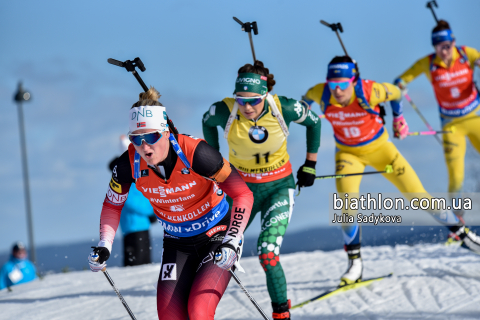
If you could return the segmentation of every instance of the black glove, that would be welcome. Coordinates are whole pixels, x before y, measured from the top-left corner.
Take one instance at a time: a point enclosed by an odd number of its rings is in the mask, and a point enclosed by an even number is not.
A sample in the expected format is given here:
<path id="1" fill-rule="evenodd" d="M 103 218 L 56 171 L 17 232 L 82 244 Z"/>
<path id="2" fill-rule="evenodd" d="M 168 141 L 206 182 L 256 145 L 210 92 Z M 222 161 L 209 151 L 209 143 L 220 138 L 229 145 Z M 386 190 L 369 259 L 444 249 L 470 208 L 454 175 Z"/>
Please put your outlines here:
<path id="1" fill-rule="evenodd" d="M 93 252 L 98 255 L 98 261 L 101 265 L 102 264 L 109 259 L 110 255 L 110 254 L 109 250 L 105 247 L 91 247 L 94 249 Z"/>
<path id="2" fill-rule="evenodd" d="M 315 180 L 316 174 L 315 168 L 316 164 L 316 161 L 309 160 L 305 160 L 305 164 L 301 166 L 297 172 L 297 183 L 300 188 L 303 187 L 308 187 L 313 185 Z"/>

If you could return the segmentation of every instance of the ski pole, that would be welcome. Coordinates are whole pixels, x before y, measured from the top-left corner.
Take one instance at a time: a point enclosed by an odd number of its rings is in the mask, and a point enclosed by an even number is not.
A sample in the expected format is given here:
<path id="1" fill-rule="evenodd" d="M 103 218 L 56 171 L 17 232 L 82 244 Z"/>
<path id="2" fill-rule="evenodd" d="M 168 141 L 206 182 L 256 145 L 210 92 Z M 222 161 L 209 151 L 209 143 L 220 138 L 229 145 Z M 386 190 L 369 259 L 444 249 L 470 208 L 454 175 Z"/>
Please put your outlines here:
<path id="1" fill-rule="evenodd" d="M 106 270 L 106 267 L 101 270 L 113 288 L 117 295 L 120 300 L 129 314 L 132 320 L 136 320 L 136 319 L 133 313 L 119 291 L 116 287 L 112 279 Z"/>
<path id="2" fill-rule="evenodd" d="M 230 270 L 229 270 L 232 276 L 239 286 L 244 292 L 260 313 L 263 317 L 265 320 L 269 320 L 268 316 L 265 313 L 255 300 L 250 294 L 247 290 L 243 285 L 240 280 L 231 268 Z"/>
<path id="3" fill-rule="evenodd" d="M 255 35 L 258 35 L 258 29 L 256 21 L 252 22 L 253 23 L 248 22 L 244 23 L 237 18 L 233 17 L 234 20 L 241 25 L 242 29 L 240 30 L 247 32 L 249 36 L 249 39 L 253 58 L 254 62 L 257 61 L 254 48 L 253 40 L 251 32 L 253 30 Z"/>
<path id="4" fill-rule="evenodd" d="M 321 176 L 316 176 L 315 179 L 323 180 L 324 179 L 338 179 L 346 177 L 362 175 L 380 174 L 385 173 L 394 173 L 392 165 L 386 165 L 385 169 L 382 171 L 375 171 L 369 172 L 355 173 L 339 175 L 338 174 Z M 302 188 L 298 187 L 299 191 L 297 195 L 295 196 L 300 196 L 301 189 Z"/>
<path id="5" fill-rule="evenodd" d="M 116 287 L 112 279 L 108 273 L 106 269 L 106 267 L 104 267 L 101 271 L 105 276 L 112 287 L 116 293 L 118 297 L 121 301 L 125 308 L 129 314 L 132 320 L 136 320 L 136 319 L 133 313 L 130 309 L 128 305 L 117 288 Z M 96 246 L 91 248 L 95 248 L 96 250 Z M 100 259 L 98 258 L 98 256 L 96 260 Z"/>
<path id="6" fill-rule="evenodd" d="M 436 2 L 436 0 L 431 0 L 433 1 L 428 1 L 426 7 L 430 9 L 437 24 L 438 22 L 438 20 L 433 7 L 436 6 L 434 7 L 438 8 L 438 6 Z"/>
<path id="7" fill-rule="evenodd" d="M 451 127 L 451 130 L 441 131 L 428 131 L 410 132 L 409 131 L 408 136 L 413 136 L 426 135 L 430 135 L 443 134 L 454 133 L 455 131 L 455 127 Z"/>
<path id="8" fill-rule="evenodd" d="M 320 176 L 316 176 L 315 180 L 316 179 L 330 179 L 332 178 L 337 179 L 351 176 L 366 175 L 384 173 L 393 173 L 393 169 L 392 165 L 387 165 L 383 171 L 377 171 L 367 172 L 357 173 L 338 175 L 332 175 Z"/>
<path id="9" fill-rule="evenodd" d="M 422 114 L 418 108 L 412 100 L 408 94 L 409 93 L 404 92 L 403 94 L 412 107 L 417 113 L 430 131 L 435 131 Z M 443 146 L 443 144 L 439 138 L 438 136 L 434 135 L 434 136 L 439 143 Z"/>
<path id="10" fill-rule="evenodd" d="M 339 30 L 342 34 L 343 32 L 343 28 L 341 24 L 342 23 L 336 23 L 330 24 L 324 21 L 325 20 L 320 20 L 320 23 L 332 29 L 336 34 L 338 38 L 346 56 L 349 56 L 345 47 L 338 31 Z"/>
<path id="11" fill-rule="evenodd" d="M 143 63 L 139 57 L 138 57 L 133 60 L 134 61 L 127 60 L 123 62 L 121 61 L 110 58 L 107 60 L 110 64 L 118 66 L 126 69 L 127 71 L 132 73 L 142 87 L 142 88 L 146 93 L 149 89 L 148 88 L 138 73 L 135 68 L 138 67 L 143 73 L 146 69 Z M 171 119 L 170 119 L 167 114 L 167 122 L 169 126 L 173 133 L 178 134 L 178 131 L 174 125 Z"/>

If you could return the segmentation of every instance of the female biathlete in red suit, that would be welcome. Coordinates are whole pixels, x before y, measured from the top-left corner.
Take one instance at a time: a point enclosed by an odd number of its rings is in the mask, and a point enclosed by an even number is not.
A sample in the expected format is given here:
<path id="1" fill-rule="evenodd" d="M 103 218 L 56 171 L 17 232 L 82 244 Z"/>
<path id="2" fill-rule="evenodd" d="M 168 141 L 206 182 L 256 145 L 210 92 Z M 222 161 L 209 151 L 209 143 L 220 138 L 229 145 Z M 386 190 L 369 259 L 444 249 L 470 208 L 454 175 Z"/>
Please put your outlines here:
<path id="1" fill-rule="evenodd" d="M 115 163 L 108 191 L 104 201 L 100 219 L 100 241 L 89 257 L 90 268 L 96 272 L 105 267 L 111 252 L 113 240 L 119 223 L 121 211 L 128 194 L 131 183 L 135 182 L 137 188 L 150 202 L 159 221 L 164 227 L 163 255 L 157 290 L 157 310 L 159 319 L 214 319 L 215 310 L 231 278 L 229 270 L 234 264 L 238 267 L 241 254 L 242 236 L 250 216 L 254 196 L 234 167 L 223 158 L 220 153 L 203 140 L 185 135 L 175 135 L 168 131 L 165 108 L 158 101 L 159 93 L 152 87 L 147 93 L 140 94 L 140 100 L 130 108 L 129 138 L 131 142 L 128 149 Z M 233 208 L 229 214 L 225 193 L 233 199 Z"/>
<path id="2" fill-rule="evenodd" d="M 440 20 L 437 25 L 432 31 L 432 44 L 436 52 L 419 60 L 393 82 L 405 91 L 408 84 L 424 72 L 432 85 L 439 107 L 442 130 L 451 131 L 454 126 L 455 132 L 443 135 L 444 154 L 449 176 L 448 192 L 450 192 L 452 197 L 459 197 L 461 192 L 464 178 L 464 161 L 466 149 L 466 138 L 468 138 L 476 150 L 480 153 L 480 96 L 473 79 L 475 65 L 480 68 L 480 52 L 476 49 L 464 46 L 456 46 L 455 38 L 449 25 L 446 21 Z"/>

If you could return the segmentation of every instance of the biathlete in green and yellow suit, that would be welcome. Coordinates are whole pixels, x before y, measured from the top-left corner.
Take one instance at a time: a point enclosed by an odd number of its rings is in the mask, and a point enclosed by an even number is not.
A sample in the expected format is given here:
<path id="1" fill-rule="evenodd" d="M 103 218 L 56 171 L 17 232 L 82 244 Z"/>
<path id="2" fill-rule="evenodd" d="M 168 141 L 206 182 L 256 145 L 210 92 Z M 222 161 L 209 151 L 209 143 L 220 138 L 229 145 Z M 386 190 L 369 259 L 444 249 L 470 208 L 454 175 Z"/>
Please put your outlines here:
<path id="1" fill-rule="evenodd" d="M 464 177 L 464 161 L 466 149 L 466 137 L 468 137 L 475 149 L 480 153 L 480 97 L 473 81 L 473 72 L 475 65 L 480 66 L 480 52 L 473 48 L 462 46 L 456 46 L 455 38 L 447 22 L 441 19 L 432 31 L 432 43 L 436 52 L 419 60 L 409 69 L 393 82 L 398 85 L 401 89 L 406 90 L 406 85 L 424 72 L 432 84 L 439 107 L 439 112 L 443 130 L 450 131 L 455 127 L 454 133 L 443 134 L 444 154 L 449 176 L 448 192 L 452 193 L 451 197 L 457 197 L 462 189 Z"/>
<path id="2" fill-rule="evenodd" d="M 337 151 L 335 156 L 336 174 L 347 174 L 364 172 L 365 165 L 369 165 L 380 171 L 384 171 L 387 165 L 392 165 L 394 172 L 390 174 L 382 174 L 410 200 L 415 197 L 422 198 L 431 198 L 424 188 L 414 170 L 389 139 L 388 133 L 383 124 L 379 103 L 390 101 L 394 117 L 393 128 L 396 137 L 403 138 L 408 134 L 408 128 L 402 115 L 401 92 L 397 86 L 387 83 L 380 83 L 360 78 L 358 68 L 349 56 L 334 57 L 328 66 L 327 83 L 320 83 L 309 89 L 304 98 L 307 103 L 317 102 L 326 118 L 331 124 L 333 128 Z M 345 245 L 349 260 L 347 271 L 341 278 L 340 286 L 361 281 L 363 268 L 360 252 L 361 234 L 360 228 L 357 223 L 352 224 L 344 223 L 342 227 Z M 461 232 L 465 235 L 465 229 L 457 217 L 451 210 L 445 211 L 428 210 L 439 223 L 451 226 L 450 230 Z M 341 196 L 347 194 L 358 193 L 362 175 L 336 179 L 336 187 Z M 480 249 L 477 244 L 476 250 Z"/>
<path id="3" fill-rule="evenodd" d="M 229 146 L 229 160 L 237 169 L 254 195 L 254 203 L 247 229 L 257 213 L 261 217 L 261 232 L 258 239 L 258 253 L 261 265 L 266 273 L 268 291 L 272 302 L 274 319 L 290 319 L 289 304 L 287 297 L 287 282 L 279 258 L 280 248 L 293 211 L 295 183 L 287 149 L 287 138 L 290 123 L 294 122 L 306 127 L 306 139 L 307 151 L 306 160 L 297 173 L 297 184 L 301 187 L 313 185 L 315 178 L 315 168 L 320 139 L 321 122 L 318 116 L 303 102 L 268 93 L 274 88 L 275 80 L 263 63 L 257 60 L 254 65 L 247 64 L 239 69 L 235 87 L 235 98 L 227 98 L 213 104 L 203 117 L 203 131 L 205 140 L 212 146 L 219 149 L 218 126 L 222 127 Z"/>

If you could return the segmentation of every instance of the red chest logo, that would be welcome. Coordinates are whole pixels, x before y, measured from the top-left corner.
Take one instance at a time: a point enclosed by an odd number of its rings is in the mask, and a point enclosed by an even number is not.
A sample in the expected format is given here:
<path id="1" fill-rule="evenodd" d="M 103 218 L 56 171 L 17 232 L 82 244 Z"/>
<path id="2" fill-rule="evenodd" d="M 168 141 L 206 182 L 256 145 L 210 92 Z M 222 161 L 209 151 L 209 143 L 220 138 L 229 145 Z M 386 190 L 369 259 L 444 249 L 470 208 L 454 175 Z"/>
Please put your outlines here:
<path id="1" fill-rule="evenodd" d="M 473 84 L 473 72 L 469 67 L 468 62 L 464 62 L 463 59 L 457 59 L 451 67 L 447 69 L 433 65 L 431 72 L 432 82 L 437 100 L 441 108 L 442 113 L 447 116 L 453 116 L 457 115 L 455 111 L 467 107 L 474 101 L 477 96 L 477 93 Z"/>
<path id="2" fill-rule="evenodd" d="M 383 125 L 382 121 L 378 115 L 367 113 L 355 100 L 352 104 L 346 107 L 339 107 L 331 106 L 326 110 L 325 115 L 327 119 L 332 125 L 335 137 L 337 141 L 343 144 L 354 146 L 371 139 L 379 132 Z"/>

